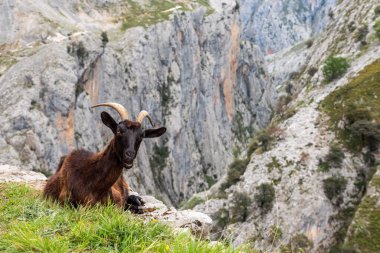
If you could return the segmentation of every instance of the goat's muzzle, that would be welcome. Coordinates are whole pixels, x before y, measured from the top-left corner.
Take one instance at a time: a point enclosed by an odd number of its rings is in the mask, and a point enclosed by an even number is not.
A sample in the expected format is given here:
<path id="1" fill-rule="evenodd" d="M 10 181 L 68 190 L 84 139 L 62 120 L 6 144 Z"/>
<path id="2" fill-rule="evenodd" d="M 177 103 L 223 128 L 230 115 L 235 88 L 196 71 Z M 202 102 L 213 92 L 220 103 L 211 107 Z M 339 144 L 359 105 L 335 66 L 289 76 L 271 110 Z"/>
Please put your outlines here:
<path id="1" fill-rule="evenodd" d="M 128 170 L 132 168 L 133 166 L 133 160 L 132 162 L 128 163 L 130 162 L 124 162 L 123 164 L 123 168 L 127 169 Z"/>

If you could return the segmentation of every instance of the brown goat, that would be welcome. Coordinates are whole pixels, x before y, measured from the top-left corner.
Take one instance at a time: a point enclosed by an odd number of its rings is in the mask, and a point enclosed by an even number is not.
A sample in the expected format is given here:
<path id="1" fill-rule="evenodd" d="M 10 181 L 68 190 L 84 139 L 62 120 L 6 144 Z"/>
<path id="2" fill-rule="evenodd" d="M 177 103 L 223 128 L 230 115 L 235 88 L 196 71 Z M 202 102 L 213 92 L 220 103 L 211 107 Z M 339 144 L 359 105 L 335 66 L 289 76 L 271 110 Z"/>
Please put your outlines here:
<path id="1" fill-rule="evenodd" d="M 141 124 L 146 116 L 152 125 L 154 124 L 146 111 L 142 111 L 135 121 L 128 120 L 128 111 L 121 105 L 116 103 L 104 103 L 92 107 L 105 106 L 113 108 L 120 114 L 122 122 L 118 123 L 107 113 L 103 111 L 101 115 L 102 122 L 111 129 L 114 134 L 113 138 L 103 151 L 97 153 L 93 153 L 82 149 L 73 151 L 69 154 L 61 158 L 59 165 L 55 174 L 50 177 L 44 189 L 44 196 L 62 203 L 68 202 L 74 206 L 79 204 L 88 205 L 93 205 L 97 203 L 105 203 L 110 200 L 120 207 L 136 212 L 141 212 L 139 207 L 145 204 L 139 196 L 129 195 L 129 188 L 122 175 L 123 168 L 128 169 L 132 168 L 134 160 L 140 145 L 143 138 L 151 138 L 158 137 L 166 132 L 166 127 L 160 127 L 143 130 Z"/>

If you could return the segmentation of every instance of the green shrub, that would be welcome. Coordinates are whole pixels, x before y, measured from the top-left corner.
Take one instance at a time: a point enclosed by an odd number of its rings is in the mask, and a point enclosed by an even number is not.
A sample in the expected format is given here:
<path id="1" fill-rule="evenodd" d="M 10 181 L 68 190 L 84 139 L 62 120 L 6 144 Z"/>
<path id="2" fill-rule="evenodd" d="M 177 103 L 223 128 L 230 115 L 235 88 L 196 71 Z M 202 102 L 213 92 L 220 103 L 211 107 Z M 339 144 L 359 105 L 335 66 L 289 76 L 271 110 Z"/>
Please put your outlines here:
<path id="1" fill-rule="evenodd" d="M 269 236 L 268 240 L 269 239 L 271 243 L 273 243 L 277 241 L 282 238 L 283 233 L 281 229 L 281 228 L 278 227 L 274 225 L 270 227 L 269 232 Z"/>
<path id="2" fill-rule="evenodd" d="M 380 141 L 380 124 L 377 123 L 373 121 L 365 120 L 360 120 L 356 121 L 348 127 L 348 129 L 352 135 L 357 137 L 362 142 L 362 146 L 366 146 L 367 147 L 372 151 L 376 151 L 378 148 Z"/>
<path id="3" fill-rule="evenodd" d="M 267 151 L 269 150 L 269 146 L 271 142 L 273 139 L 268 130 L 262 130 L 257 134 L 256 138 L 260 144 L 260 145 L 263 149 L 263 151 Z"/>
<path id="4" fill-rule="evenodd" d="M 377 20 L 374 26 L 375 33 L 376 37 L 380 40 L 380 19 L 378 20 Z"/>
<path id="5" fill-rule="evenodd" d="M 346 58 L 340 57 L 330 56 L 326 61 L 322 69 L 325 80 L 328 82 L 340 77 L 346 72 L 349 66 L 350 66 Z"/>
<path id="6" fill-rule="evenodd" d="M 311 46 L 312 46 L 314 41 L 312 40 L 314 39 L 310 39 L 306 41 L 306 46 L 307 48 L 311 48 Z"/>
<path id="7" fill-rule="evenodd" d="M 374 11 L 376 16 L 379 16 L 380 14 L 380 5 L 379 5 L 375 7 Z"/>
<path id="8" fill-rule="evenodd" d="M 353 32 L 355 31 L 356 27 L 356 25 L 354 21 L 351 21 L 348 25 L 348 31 L 352 33 Z"/>
<path id="9" fill-rule="evenodd" d="M 319 159 L 318 168 L 319 171 L 324 172 L 328 172 L 330 170 L 330 166 L 327 162 L 322 159 Z"/>
<path id="10" fill-rule="evenodd" d="M 339 196 L 345 191 L 347 183 L 347 180 L 342 177 L 334 176 L 323 180 L 323 184 L 324 192 L 326 196 L 329 200 L 333 200 L 335 198 Z"/>
<path id="11" fill-rule="evenodd" d="M 304 234 L 297 234 L 291 238 L 290 243 L 292 251 L 293 252 L 308 252 L 313 246 L 313 242 L 308 239 Z"/>
<path id="12" fill-rule="evenodd" d="M 252 202 L 252 201 L 248 194 L 244 193 L 237 192 L 233 194 L 232 202 L 231 200 L 232 205 L 229 211 L 230 211 L 231 223 L 240 222 L 244 222 L 247 218 L 250 212 L 249 208 Z"/>
<path id="13" fill-rule="evenodd" d="M 358 28 L 357 32 L 355 33 L 354 38 L 356 42 L 360 42 L 364 45 L 366 44 L 365 40 L 367 35 L 369 31 L 368 26 L 366 25 L 362 25 L 362 26 Z"/>
<path id="14" fill-rule="evenodd" d="M 108 37 L 107 32 L 102 32 L 101 35 L 102 46 L 105 47 L 106 45 L 109 41 Z"/>
<path id="15" fill-rule="evenodd" d="M 181 209 L 185 210 L 187 209 L 191 209 L 195 207 L 197 205 L 205 202 L 206 201 L 202 198 L 197 196 L 194 196 L 191 198 L 186 202 L 182 205 Z"/>
<path id="16" fill-rule="evenodd" d="M 227 172 L 227 180 L 223 185 L 222 183 L 221 190 L 223 190 L 228 188 L 232 185 L 236 183 L 240 180 L 241 175 L 244 173 L 249 162 L 249 160 L 247 159 L 235 159 L 229 166 L 229 168 Z"/>
<path id="17" fill-rule="evenodd" d="M 312 77 L 318 72 L 318 69 L 315 67 L 310 67 L 308 71 L 309 76 Z"/>
<path id="18" fill-rule="evenodd" d="M 222 229 L 228 225 L 229 221 L 229 212 L 226 208 L 222 208 L 218 210 L 213 217 L 212 217 L 215 222 L 216 226 Z"/>
<path id="19" fill-rule="evenodd" d="M 257 192 L 254 196 L 255 203 L 262 209 L 263 213 L 266 213 L 270 211 L 273 207 L 275 196 L 275 190 L 273 186 L 271 184 L 267 183 L 263 183 L 256 188 Z"/>
<path id="20" fill-rule="evenodd" d="M 330 145 L 329 151 L 327 155 L 325 157 L 325 162 L 331 166 L 332 167 L 340 167 L 344 158 L 345 158 L 345 155 L 341 148 L 337 145 Z"/>
<path id="21" fill-rule="evenodd" d="M 279 114 L 285 111 L 287 107 L 287 106 L 292 100 L 292 96 L 288 94 L 289 95 L 283 95 L 278 98 L 276 106 L 276 113 Z M 260 134 L 264 134 L 263 132 Z"/>
<path id="22" fill-rule="evenodd" d="M 80 66 L 83 67 L 84 65 L 84 61 L 88 58 L 89 54 L 82 41 L 78 42 L 80 43 L 73 43 L 67 47 L 67 51 L 71 56 L 76 57 L 77 57 Z"/>
<path id="23" fill-rule="evenodd" d="M 166 161 L 169 156 L 169 150 L 167 146 L 165 146 L 159 147 L 156 143 L 153 148 L 153 154 L 149 161 L 151 168 L 158 171 L 162 171 L 166 166 Z"/>

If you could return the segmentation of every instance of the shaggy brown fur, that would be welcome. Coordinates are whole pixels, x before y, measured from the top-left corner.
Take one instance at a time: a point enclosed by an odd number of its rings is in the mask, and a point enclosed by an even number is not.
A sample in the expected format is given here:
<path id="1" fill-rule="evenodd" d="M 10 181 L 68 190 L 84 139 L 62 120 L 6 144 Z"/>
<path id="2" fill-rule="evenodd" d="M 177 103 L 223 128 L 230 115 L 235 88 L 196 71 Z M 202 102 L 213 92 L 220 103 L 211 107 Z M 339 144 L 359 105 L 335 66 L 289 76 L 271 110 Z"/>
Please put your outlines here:
<path id="1" fill-rule="evenodd" d="M 102 111 L 102 119 L 104 124 L 111 128 L 115 135 L 102 152 L 94 153 L 82 149 L 73 151 L 68 155 L 61 158 L 59 165 L 55 174 L 49 178 L 44 190 L 44 196 L 63 203 L 68 202 L 74 206 L 79 204 L 88 205 L 93 205 L 97 203 L 105 204 L 109 200 L 121 207 L 136 210 L 136 206 L 143 205 L 143 201 L 137 196 L 129 196 L 129 188 L 122 175 L 123 167 L 128 169 L 131 168 L 141 142 L 142 138 L 151 138 L 160 136 L 167 130 L 164 127 L 153 129 L 142 130 L 140 123 L 130 121 L 126 120 L 118 124 L 106 113 Z"/>

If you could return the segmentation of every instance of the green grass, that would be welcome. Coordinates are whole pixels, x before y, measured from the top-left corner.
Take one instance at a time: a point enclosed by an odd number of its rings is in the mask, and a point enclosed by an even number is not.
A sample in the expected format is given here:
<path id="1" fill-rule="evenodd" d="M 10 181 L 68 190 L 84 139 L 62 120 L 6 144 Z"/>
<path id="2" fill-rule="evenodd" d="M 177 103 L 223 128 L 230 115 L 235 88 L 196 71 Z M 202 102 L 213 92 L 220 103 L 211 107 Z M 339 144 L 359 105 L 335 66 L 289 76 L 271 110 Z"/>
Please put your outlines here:
<path id="1" fill-rule="evenodd" d="M 235 252 L 232 247 L 223 243 L 213 246 L 206 241 L 195 238 L 188 233 L 176 233 L 168 226 L 154 220 L 144 220 L 135 215 L 124 211 L 112 205 L 89 208 L 82 207 L 77 209 L 71 208 L 67 206 L 63 207 L 51 202 L 42 200 L 39 192 L 26 186 L 15 184 L 0 184 L 0 252 Z"/>
<path id="2" fill-rule="evenodd" d="M 358 74 L 358 76 L 354 78 L 346 85 L 338 89 L 327 96 L 321 104 L 320 109 L 328 114 L 331 127 L 337 132 L 338 136 L 343 142 L 348 149 L 355 151 L 361 150 L 360 140 L 357 138 L 352 138 L 348 129 L 344 128 L 342 129 L 338 127 L 339 122 L 346 120 L 348 118 L 358 118 L 360 115 L 368 117 L 364 114 L 369 112 L 371 121 L 379 123 L 380 121 L 380 105 L 379 101 L 380 97 L 380 59 L 379 59 L 368 66 Z M 356 111 L 359 115 L 352 115 Z"/>
<path id="3" fill-rule="evenodd" d="M 358 252 L 366 253 L 375 252 L 380 252 L 380 206 L 377 204 L 380 198 L 372 196 L 366 196 L 363 200 L 359 206 L 352 224 L 349 231 L 344 247 L 350 249 L 354 249 Z M 371 187 L 376 187 L 377 191 L 380 191 L 380 176 L 376 175 L 371 182 Z"/>
<path id="4" fill-rule="evenodd" d="M 196 196 L 194 196 L 191 198 L 182 205 L 181 209 L 185 210 L 187 209 L 191 209 L 195 207 L 197 205 L 205 202 L 205 200 L 200 197 Z"/>
<path id="5" fill-rule="evenodd" d="M 376 37 L 380 40 L 380 19 L 378 19 L 375 24 L 374 27 Z"/>
<path id="6" fill-rule="evenodd" d="M 172 13 L 172 11 L 166 11 L 180 5 L 182 11 L 190 11 L 194 8 L 201 6 L 205 7 L 208 15 L 214 12 L 210 6 L 207 0 L 201 0 L 185 2 L 179 2 L 171 0 L 166 0 L 162 1 L 158 0 L 150 0 L 147 4 L 143 5 L 134 0 L 126 0 L 127 4 L 126 12 L 124 14 L 122 18 L 122 25 L 121 29 L 124 31 L 130 28 L 140 26 L 149 26 L 169 19 L 169 17 Z M 189 4 L 191 6 L 189 9 Z"/>

